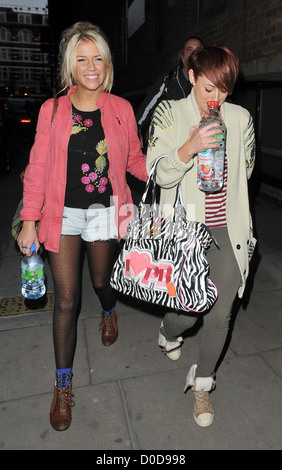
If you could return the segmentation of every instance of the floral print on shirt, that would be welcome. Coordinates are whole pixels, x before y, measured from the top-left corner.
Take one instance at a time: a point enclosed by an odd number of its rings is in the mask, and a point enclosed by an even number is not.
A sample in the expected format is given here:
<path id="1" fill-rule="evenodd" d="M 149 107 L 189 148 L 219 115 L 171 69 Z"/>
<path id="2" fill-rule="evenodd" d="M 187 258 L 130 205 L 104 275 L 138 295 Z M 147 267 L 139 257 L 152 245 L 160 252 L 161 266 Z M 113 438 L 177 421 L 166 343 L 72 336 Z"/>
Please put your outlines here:
<path id="1" fill-rule="evenodd" d="M 107 171 L 107 176 L 105 176 L 105 169 L 107 165 L 107 148 L 106 139 L 102 139 L 96 146 L 96 150 L 99 156 L 96 158 L 95 163 L 92 169 L 87 161 L 81 165 L 81 169 L 82 173 L 81 181 L 85 188 L 88 193 L 92 193 L 96 187 L 99 193 L 101 194 L 105 192 L 107 188 L 106 187 L 109 182 L 109 176 Z M 87 131 L 93 125 L 93 121 L 90 119 L 86 119 L 82 120 L 82 116 L 78 114 L 73 113 L 72 119 L 73 117 L 72 135 L 77 134 L 82 131 Z M 88 158 L 88 162 L 93 158 L 93 153 L 85 152 L 85 154 Z"/>
<path id="2" fill-rule="evenodd" d="M 99 154 L 98 158 L 95 161 L 95 165 L 93 169 L 91 169 L 88 163 L 83 163 L 81 168 L 83 175 L 81 181 L 85 186 L 85 190 L 88 192 L 93 192 L 96 186 L 100 194 L 106 191 L 106 186 L 109 181 L 108 177 L 102 176 L 105 166 L 106 168 L 107 161 L 105 155 L 107 152 L 106 140 L 104 139 L 97 144 L 96 149 Z"/>
<path id="3" fill-rule="evenodd" d="M 84 119 L 86 120 L 82 121 L 82 116 L 78 114 L 74 113 L 72 115 L 72 130 L 71 134 L 76 134 L 82 131 L 86 131 L 87 129 L 93 125 L 93 121 L 90 119 Z"/>

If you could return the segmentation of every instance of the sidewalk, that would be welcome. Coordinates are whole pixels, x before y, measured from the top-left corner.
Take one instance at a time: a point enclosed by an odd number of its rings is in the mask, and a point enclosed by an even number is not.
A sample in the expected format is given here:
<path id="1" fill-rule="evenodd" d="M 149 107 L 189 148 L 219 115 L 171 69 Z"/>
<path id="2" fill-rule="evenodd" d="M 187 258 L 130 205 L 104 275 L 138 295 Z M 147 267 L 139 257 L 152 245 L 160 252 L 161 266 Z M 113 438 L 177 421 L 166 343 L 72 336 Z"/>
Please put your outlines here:
<path id="1" fill-rule="evenodd" d="M 54 363 L 52 336 L 52 311 L 0 317 L 0 450 L 45 450 L 68 449 L 121 451 L 120 456 L 131 450 L 156 450 L 161 451 L 178 450 L 282 450 L 282 248 L 281 243 L 282 207 L 259 195 L 255 207 L 257 232 L 259 239 L 248 284 L 249 288 L 243 303 L 236 303 L 232 333 L 228 348 L 217 374 L 217 387 L 211 397 L 215 412 L 214 424 L 208 428 L 198 428 L 192 416 L 193 397 L 191 391 L 183 393 L 188 368 L 196 361 L 198 342 L 200 331 L 185 339 L 180 360 L 173 362 L 161 353 L 157 343 L 161 312 L 133 302 L 130 298 L 120 299 L 117 306 L 119 330 L 119 340 L 110 347 L 104 347 L 101 342 L 99 304 L 92 289 L 87 266 L 84 267 L 82 303 L 78 324 L 77 348 L 74 365 L 73 389 L 75 396 L 72 425 L 67 431 L 60 433 L 53 430 L 49 423 L 49 411 L 53 393 Z M 20 292 L 20 260 L 12 239 L 0 267 L 1 284 L 0 297 L 18 296 Z M 53 288 L 48 263 L 46 263 L 49 292 Z"/>

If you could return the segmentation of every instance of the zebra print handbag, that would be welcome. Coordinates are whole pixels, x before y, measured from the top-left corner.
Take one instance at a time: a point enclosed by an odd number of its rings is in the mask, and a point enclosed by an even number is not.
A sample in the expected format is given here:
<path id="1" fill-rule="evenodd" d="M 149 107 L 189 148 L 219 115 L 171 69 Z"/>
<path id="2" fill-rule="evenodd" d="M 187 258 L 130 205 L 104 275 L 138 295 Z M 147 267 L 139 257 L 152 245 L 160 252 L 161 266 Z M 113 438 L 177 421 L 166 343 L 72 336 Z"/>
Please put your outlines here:
<path id="1" fill-rule="evenodd" d="M 158 206 L 156 202 L 156 168 L 161 156 L 153 165 L 137 213 L 128 226 L 127 236 L 121 252 L 114 266 L 111 277 L 111 286 L 117 291 L 134 297 L 140 300 L 158 304 L 172 309 L 200 313 L 205 311 L 211 307 L 217 298 L 217 289 L 214 283 L 209 279 L 209 265 L 205 255 L 206 251 L 214 240 L 210 232 L 203 223 L 186 220 L 186 212 L 182 200 L 180 184 L 178 184 L 172 216 L 167 218 L 162 218 L 159 214 Z M 151 182 L 153 182 L 152 189 L 152 205 L 148 208 L 145 203 Z"/>

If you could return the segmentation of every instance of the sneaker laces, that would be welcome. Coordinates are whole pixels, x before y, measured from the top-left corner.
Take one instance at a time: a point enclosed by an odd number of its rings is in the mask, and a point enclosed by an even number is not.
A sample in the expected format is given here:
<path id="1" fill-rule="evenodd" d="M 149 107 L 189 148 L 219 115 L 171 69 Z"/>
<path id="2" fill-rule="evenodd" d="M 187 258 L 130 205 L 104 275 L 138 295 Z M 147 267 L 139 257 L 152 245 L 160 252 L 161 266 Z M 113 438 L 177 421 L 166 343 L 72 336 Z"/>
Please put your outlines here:
<path id="1" fill-rule="evenodd" d="M 207 391 L 195 392 L 194 390 L 194 400 L 195 406 L 197 409 L 198 414 L 206 413 L 210 413 L 213 414 L 213 409 L 210 401 L 209 392 Z"/>

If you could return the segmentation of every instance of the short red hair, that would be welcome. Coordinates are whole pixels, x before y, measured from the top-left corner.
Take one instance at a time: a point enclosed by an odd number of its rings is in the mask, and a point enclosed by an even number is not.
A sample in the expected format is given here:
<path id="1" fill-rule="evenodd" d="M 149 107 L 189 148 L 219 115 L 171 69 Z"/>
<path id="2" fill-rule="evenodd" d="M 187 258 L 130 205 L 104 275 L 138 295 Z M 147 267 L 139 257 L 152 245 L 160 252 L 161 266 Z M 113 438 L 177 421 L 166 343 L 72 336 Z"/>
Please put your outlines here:
<path id="1" fill-rule="evenodd" d="M 188 70 L 192 69 L 194 73 L 195 82 L 199 75 L 204 75 L 220 90 L 231 95 L 239 72 L 239 60 L 236 54 L 229 49 L 228 47 L 219 45 L 207 45 L 193 52 L 188 59 Z"/>

